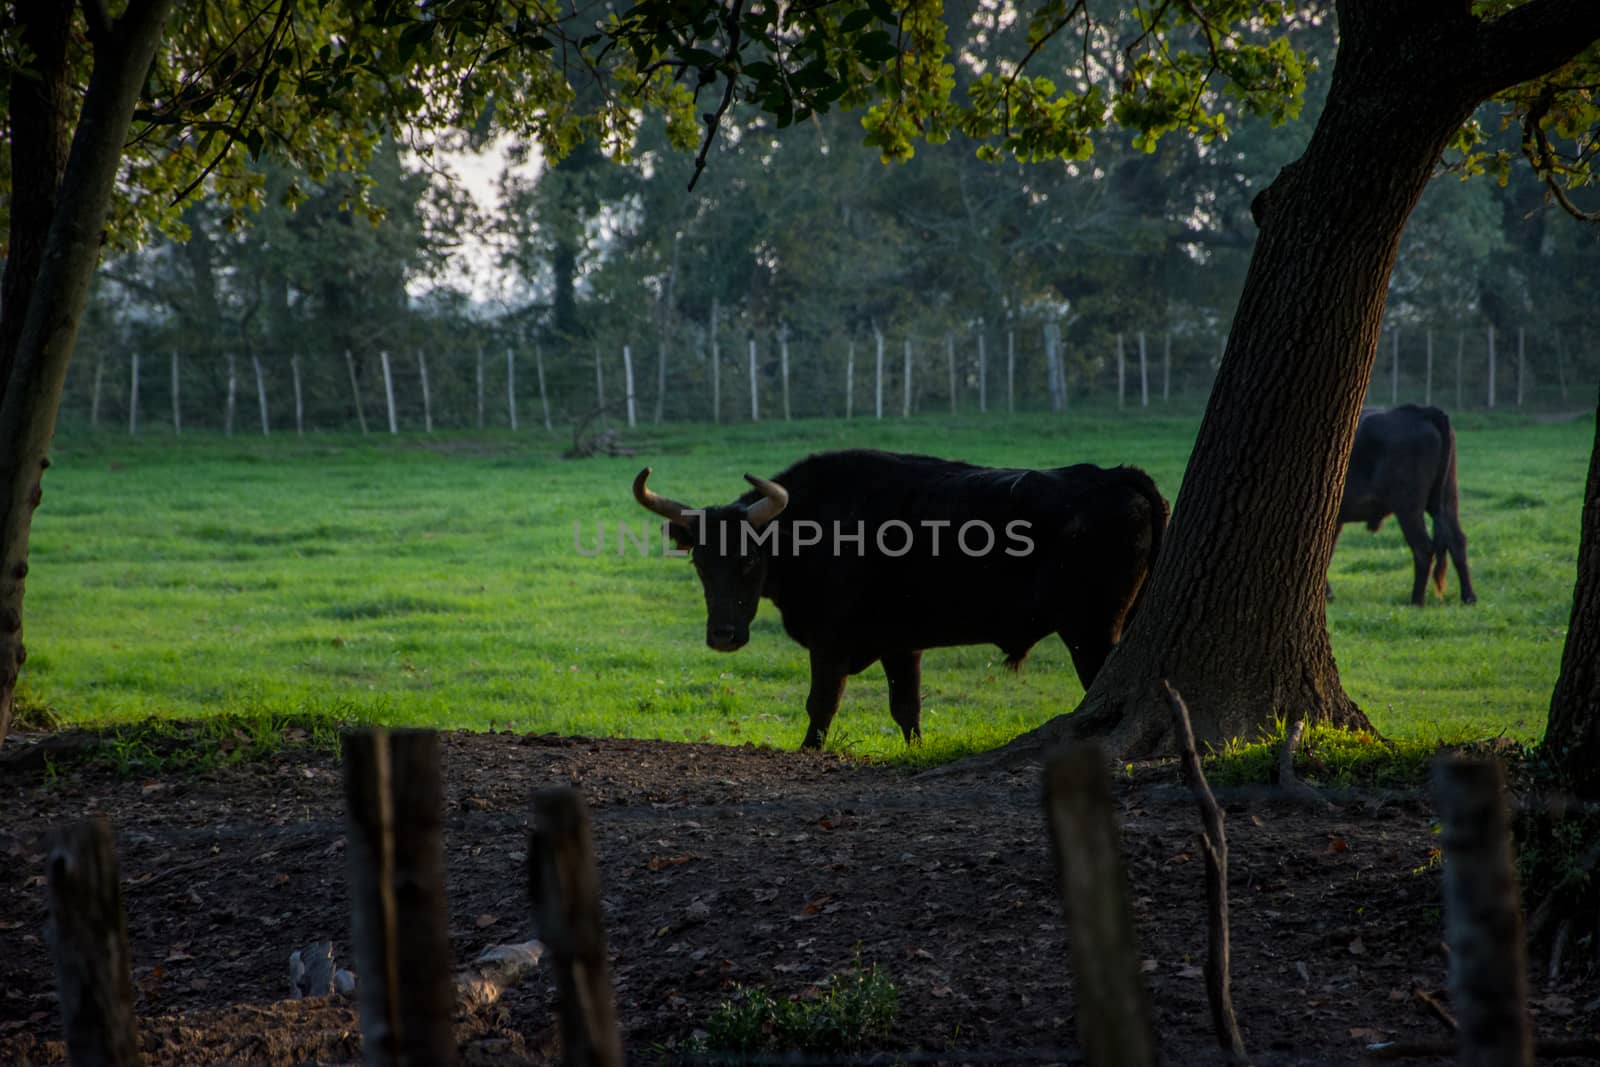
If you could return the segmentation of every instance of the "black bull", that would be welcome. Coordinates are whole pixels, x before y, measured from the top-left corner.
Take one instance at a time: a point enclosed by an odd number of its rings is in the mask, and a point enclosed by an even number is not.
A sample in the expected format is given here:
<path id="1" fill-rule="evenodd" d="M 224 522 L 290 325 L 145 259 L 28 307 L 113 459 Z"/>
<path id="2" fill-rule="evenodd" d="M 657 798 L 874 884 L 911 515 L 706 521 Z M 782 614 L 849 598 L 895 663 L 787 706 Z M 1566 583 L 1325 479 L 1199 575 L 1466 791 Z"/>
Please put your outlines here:
<path id="1" fill-rule="evenodd" d="M 1423 606 L 1430 567 L 1437 593 L 1443 596 L 1447 564 L 1452 558 L 1457 568 L 1462 602 L 1469 604 L 1476 602 L 1466 555 L 1467 540 L 1460 524 L 1455 439 L 1448 417 L 1440 408 L 1406 404 L 1389 410 L 1363 413 L 1355 436 L 1334 538 L 1346 522 L 1363 522 L 1375 532 L 1390 513 L 1395 515 L 1413 555 L 1414 573 L 1411 603 Z M 1433 533 L 1431 539 L 1423 522 L 1424 512 L 1433 518 Z"/>
<path id="2" fill-rule="evenodd" d="M 920 660 L 923 649 L 992 642 L 1015 668 L 1042 637 L 1055 632 L 1064 641 L 1086 688 L 1122 635 L 1156 557 L 1168 517 L 1167 504 L 1143 470 L 1080 465 L 1049 470 L 990 469 L 937 458 L 870 451 L 847 451 L 811 455 L 769 480 L 745 476 L 755 488 L 728 505 L 695 509 L 660 496 L 647 488 L 648 467 L 634 481 L 638 503 L 669 520 L 669 530 L 680 547 L 689 548 L 707 603 L 707 645 L 723 652 L 743 647 L 761 596 L 777 605 L 787 634 L 810 652 L 809 726 L 802 747 L 820 747 L 839 706 L 847 677 L 881 660 L 887 677 L 891 712 L 908 742 L 920 734 Z"/>

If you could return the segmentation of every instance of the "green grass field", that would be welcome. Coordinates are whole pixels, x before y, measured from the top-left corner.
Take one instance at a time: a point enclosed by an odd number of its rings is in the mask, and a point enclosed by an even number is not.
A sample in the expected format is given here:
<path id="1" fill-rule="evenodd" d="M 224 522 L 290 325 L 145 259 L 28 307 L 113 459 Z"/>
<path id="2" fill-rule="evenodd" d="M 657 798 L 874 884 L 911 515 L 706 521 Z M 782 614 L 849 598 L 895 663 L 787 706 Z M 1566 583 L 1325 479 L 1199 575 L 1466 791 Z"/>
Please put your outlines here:
<path id="1" fill-rule="evenodd" d="M 746 649 L 728 656 L 705 649 L 700 587 L 685 560 L 616 552 L 617 525 L 638 531 L 645 516 L 628 493 L 632 474 L 648 462 L 658 490 L 691 502 L 725 502 L 742 490 L 741 471 L 770 474 L 809 451 L 853 445 L 924 451 L 995 465 L 1048 466 L 1082 461 L 1143 465 L 1173 498 L 1198 423 L 1195 418 L 976 417 L 650 429 L 628 438 L 636 457 L 560 460 L 561 443 L 540 434 L 377 438 L 115 438 L 66 433 L 59 439 L 34 532 L 23 699 L 71 722 L 115 723 L 152 715 L 193 717 L 224 711 L 329 714 L 393 723 L 796 745 L 803 733 L 807 662 L 764 603 Z M 1570 611 L 1583 481 L 1594 426 L 1587 420 L 1551 425 L 1471 415 L 1457 418 L 1464 517 L 1480 604 L 1463 609 L 1452 577 L 1446 604 L 1409 609 L 1409 555 L 1393 521 L 1378 535 L 1347 527 L 1333 564 L 1330 627 L 1346 686 L 1386 734 L 1407 738 L 1540 733 Z M 1076 704 L 1082 692 L 1060 642 L 1048 640 L 1016 676 L 989 646 L 932 651 L 925 659 L 924 760 L 990 747 Z M 829 743 L 854 753 L 894 756 L 904 753 L 877 667 L 852 680 Z M 591 552 L 597 523 L 605 522 L 608 552 L 592 559 L 574 550 L 575 522 Z"/>

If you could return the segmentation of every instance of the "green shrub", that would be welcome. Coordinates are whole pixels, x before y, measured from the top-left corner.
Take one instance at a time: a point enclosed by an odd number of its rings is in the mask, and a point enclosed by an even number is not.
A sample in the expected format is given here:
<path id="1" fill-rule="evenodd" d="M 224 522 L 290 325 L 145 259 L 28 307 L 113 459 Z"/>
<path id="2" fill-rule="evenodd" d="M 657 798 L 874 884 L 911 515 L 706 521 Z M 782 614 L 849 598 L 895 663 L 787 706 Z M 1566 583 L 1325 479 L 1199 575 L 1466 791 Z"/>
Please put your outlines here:
<path id="1" fill-rule="evenodd" d="M 776 998 L 761 988 L 736 986 L 733 998 L 723 1003 L 709 1018 L 701 1048 L 707 1051 L 741 1053 L 796 1051 L 826 1053 L 861 1050 L 872 1042 L 888 1036 L 897 1013 L 898 995 L 895 985 L 873 965 L 863 968 L 858 955 L 854 969 L 848 974 L 832 976 L 797 998 Z"/>

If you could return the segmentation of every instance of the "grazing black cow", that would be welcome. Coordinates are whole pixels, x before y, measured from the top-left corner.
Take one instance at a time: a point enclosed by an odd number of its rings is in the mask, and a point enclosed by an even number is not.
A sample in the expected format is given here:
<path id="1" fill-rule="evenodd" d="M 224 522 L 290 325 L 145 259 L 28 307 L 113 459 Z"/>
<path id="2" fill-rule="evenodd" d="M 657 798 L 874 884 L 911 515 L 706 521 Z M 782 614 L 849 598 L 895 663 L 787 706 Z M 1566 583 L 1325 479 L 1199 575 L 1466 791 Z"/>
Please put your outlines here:
<path id="1" fill-rule="evenodd" d="M 1050 470 L 991 469 L 931 457 L 870 451 L 845 451 L 811 455 L 769 480 L 745 475 L 755 488 L 728 505 L 695 510 L 650 491 L 647 467 L 634 479 L 634 495 L 641 505 L 667 519 L 674 540 L 689 551 L 702 582 L 707 606 L 706 644 L 719 651 L 743 647 L 761 595 L 774 601 L 788 635 L 810 651 L 809 727 L 801 747 L 819 748 L 841 701 L 847 677 L 881 660 L 888 680 L 891 713 L 907 740 L 920 736 L 920 656 L 928 648 L 993 642 L 1016 668 L 1040 639 L 1053 631 L 1066 643 L 1083 685 L 1090 684 L 1132 615 L 1158 550 L 1169 512 L 1150 477 L 1137 468 L 1081 465 Z"/>
<path id="2" fill-rule="evenodd" d="M 1395 514 L 1413 555 L 1415 574 L 1411 597 L 1412 605 L 1423 606 L 1430 564 L 1437 593 L 1442 597 L 1448 560 L 1453 559 L 1458 573 L 1462 602 L 1469 604 L 1476 602 L 1466 556 L 1467 541 L 1460 525 L 1455 440 L 1448 417 L 1440 408 L 1408 404 L 1362 414 L 1356 433 L 1335 533 L 1347 522 L 1364 521 L 1370 530 L 1377 531 L 1388 514 Z M 1423 520 L 1425 511 L 1433 519 L 1433 535 L 1430 541 Z"/>

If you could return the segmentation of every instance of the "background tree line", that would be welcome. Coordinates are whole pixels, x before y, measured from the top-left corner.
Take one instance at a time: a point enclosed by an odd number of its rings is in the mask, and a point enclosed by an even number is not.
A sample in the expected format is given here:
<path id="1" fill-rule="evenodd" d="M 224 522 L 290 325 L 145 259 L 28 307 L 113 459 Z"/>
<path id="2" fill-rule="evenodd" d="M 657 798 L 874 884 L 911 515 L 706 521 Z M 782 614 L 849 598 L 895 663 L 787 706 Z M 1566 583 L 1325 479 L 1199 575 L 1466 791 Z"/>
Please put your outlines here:
<path id="1" fill-rule="evenodd" d="M 524 424 L 541 420 L 541 386 L 558 423 L 592 414 L 602 396 L 612 417 L 625 413 L 624 346 L 628 346 L 640 419 L 749 419 L 753 344 L 758 407 L 765 417 L 874 413 L 878 337 L 884 346 L 885 415 L 902 412 L 908 346 L 915 410 L 1037 408 L 1116 403 L 1120 343 L 1127 403 L 1140 403 L 1139 334 L 1151 400 L 1197 407 L 1209 389 L 1255 237 L 1249 202 L 1302 147 L 1325 92 L 1334 44 L 1331 26 L 1310 18 L 1293 35 L 1313 58 L 1304 118 L 1279 125 L 1240 114 L 1227 141 L 1164 138 L 1152 153 L 1108 137 L 1090 160 L 985 163 L 964 146 L 930 146 L 902 165 L 885 166 L 859 148 L 861 113 L 832 111 L 779 134 L 775 117 L 754 107 L 735 108 L 694 194 L 685 193 L 696 161 L 669 147 L 664 123 L 646 120 L 631 162 L 618 165 L 587 143 L 553 167 L 506 169 L 489 209 L 428 173 L 426 161 L 385 140 L 364 168 L 315 180 L 263 161 L 264 209 L 244 218 L 225 200 L 200 200 L 182 215 L 187 236 L 114 258 L 103 268 L 66 390 L 69 420 L 122 426 L 129 415 L 132 352 L 140 352 L 144 423 L 168 420 L 175 362 L 184 426 L 257 431 L 257 366 L 275 429 L 292 428 L 297 405 L 308 428 L 355 429 L 359 414 L 383 426 L 385 351 L 404 427 L 421 428 L 424 372 L 435 426 L 505 425 L 512 393 Z M 1465 182 L 1438 176 L 1410 220 L 1394 276 L 1370 399 L 1422 400 L 1427 346 L 1432 345 L 1431 399 L 1449 409 L 1487 404 L 1490 328 L 1495 334 L 1499 404 L 1581 407 L 1600 369 L 1600 339 L 1587 312 L 1600 272 L 1600 234 L 1549 208 L 1534 177 Z M 480 237 L 513 285 L 497 295 L 467 291 L 449 268 Z M 1492 147 L 1516 151 L 1516 130 L 1498 130 L 1487 111 L 1480 120 Z M 973 36 L 1011 32 L 976 19 L 963 23 Z M 358 201 L 382 210 L 382 224 L 370 224 Z M 1058 331 L 1059 372 L 1046 338 Z M 463 129 L 453 141 L 472 146 L 479 135 Z M 1391 377 L 1398 330 L 1399 381 Z"/>

